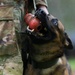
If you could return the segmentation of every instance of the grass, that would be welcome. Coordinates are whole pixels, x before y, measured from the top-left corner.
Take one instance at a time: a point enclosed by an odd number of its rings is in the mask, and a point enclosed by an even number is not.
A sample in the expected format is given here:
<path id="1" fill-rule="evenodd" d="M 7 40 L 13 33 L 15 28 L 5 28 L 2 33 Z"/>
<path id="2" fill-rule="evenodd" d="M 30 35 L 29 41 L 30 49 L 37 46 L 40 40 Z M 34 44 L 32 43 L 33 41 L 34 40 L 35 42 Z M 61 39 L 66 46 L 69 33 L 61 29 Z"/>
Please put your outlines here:
<path id="1" fill-rule="evenodd" d="M 70 58 L 69 61 L 70 64 L 73 71 L 74 70 L 75 72 L 75 58 Z"/>

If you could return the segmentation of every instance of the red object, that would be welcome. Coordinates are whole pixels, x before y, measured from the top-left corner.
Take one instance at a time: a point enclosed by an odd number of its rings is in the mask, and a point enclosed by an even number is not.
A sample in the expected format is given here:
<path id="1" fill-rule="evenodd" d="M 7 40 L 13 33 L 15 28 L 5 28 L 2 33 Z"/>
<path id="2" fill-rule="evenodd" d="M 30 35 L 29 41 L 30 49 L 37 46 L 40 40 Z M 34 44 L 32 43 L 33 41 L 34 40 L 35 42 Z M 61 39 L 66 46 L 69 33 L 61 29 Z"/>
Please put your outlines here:
<path id="1" fill-rule="evenodd" d="M 26 23 L 29 27 L 31 29 L 38 30 L 36 29 L 40 26 L 40 22 L 39 19 L 34 16 L 33 14 L 29 13 L 27 14 L 26 14 L 24 18 Z"/>

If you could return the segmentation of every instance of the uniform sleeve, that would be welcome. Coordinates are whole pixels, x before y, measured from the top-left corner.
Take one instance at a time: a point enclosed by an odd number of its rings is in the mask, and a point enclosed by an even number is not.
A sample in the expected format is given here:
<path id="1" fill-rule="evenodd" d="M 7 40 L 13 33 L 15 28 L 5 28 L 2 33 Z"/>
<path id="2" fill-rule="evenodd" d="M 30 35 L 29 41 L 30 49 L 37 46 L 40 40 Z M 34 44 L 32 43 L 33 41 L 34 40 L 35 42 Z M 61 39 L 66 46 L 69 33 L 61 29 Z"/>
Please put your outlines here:
<path id="1" fill-rule="evenodd" d="M 42 5 L 47 6 L 47 0 L 35 0 L 35 4 L 38 5 Z"/>

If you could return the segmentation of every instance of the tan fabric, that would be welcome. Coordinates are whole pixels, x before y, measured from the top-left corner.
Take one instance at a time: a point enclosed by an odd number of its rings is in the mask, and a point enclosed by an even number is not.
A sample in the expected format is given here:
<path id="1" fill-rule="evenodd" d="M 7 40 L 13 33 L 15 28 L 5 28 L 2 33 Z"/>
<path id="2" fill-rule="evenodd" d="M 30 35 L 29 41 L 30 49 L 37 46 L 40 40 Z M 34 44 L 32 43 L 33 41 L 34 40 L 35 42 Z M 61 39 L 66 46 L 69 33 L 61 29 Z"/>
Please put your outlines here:
<path id="1" fill-rule="evenodd" d="M 13 13 L 13 7 L 11 6 L 1 6 L 0 9 L 0 55 L 2 55 L 9 54 L 7 55 L 17 54 L 18 50 L 17 49 L 16 39 L 15 32 L 15 25 L 13 21 L 14 18 Z"/>
<path id="2" fill-rule="evenodd" d="M 0 56 L 0 75 L 22 75 L 23 68 L 22 65 L 21 55 L 19 54 L 16 56 L 12 57 L 5 55 L 7 56 Z"/>
<path id="3" fill-rule="evenodd" d="M 39 5 L 43 5 L 47 6 L 47 1 L 45 0 L 35 0 L 35 4 L 37 5 L 41 4 Z"/>
<path id="4" fill-rule="evenodd" d="M 4 4 L 5 5 L 0 4 L 3 6 L 0 6 L 0 75 L 17 75 L 15 74 L 20 75 L 22 75 L 23 68 L 22 67 L 22 63 L 21 56 L 19 52 L 18 42 L 17 42 L 15 30 L 17 32 L 19 32 L 21 31 L 21 22 L 20 24 L 21 16 L 21 12 L 20 8 L 16 8 L 16 6 L 14 9 L 14 6 L 9 4 L 10 5 L 6 4 L 8 5 Z M 11 67 L 8 67 L 9 66 Z"/>
<path id="5" fill-rule="evenodd" d="M 14 18 L 13 15 L 13 7 L 11 6 L 4 6 L 2 7 L 1 5 L 0 10 L 0 20 L 4 19 L 2 20 L 7 19 L 9 19 L 10 20 Z"/>

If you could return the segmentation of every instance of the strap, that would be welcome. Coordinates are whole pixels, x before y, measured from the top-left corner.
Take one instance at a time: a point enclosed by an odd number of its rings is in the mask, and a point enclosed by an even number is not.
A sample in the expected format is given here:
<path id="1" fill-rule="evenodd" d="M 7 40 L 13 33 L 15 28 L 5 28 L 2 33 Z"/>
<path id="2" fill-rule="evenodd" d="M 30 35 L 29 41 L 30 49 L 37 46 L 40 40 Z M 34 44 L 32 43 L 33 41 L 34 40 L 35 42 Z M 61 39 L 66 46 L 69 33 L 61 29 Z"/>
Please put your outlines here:
<path id="1" fill-rule="evenodd" d="M 32 59 L 32 63 L 34 67 L 34 68 L 45 69 L 51 67 L 57 63 L 58 59 L 57 57 L 57 59 L 45 61 L 46 62 L 37 62 L 33 60 Z"/>

